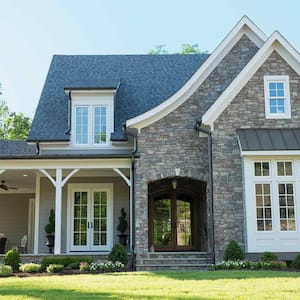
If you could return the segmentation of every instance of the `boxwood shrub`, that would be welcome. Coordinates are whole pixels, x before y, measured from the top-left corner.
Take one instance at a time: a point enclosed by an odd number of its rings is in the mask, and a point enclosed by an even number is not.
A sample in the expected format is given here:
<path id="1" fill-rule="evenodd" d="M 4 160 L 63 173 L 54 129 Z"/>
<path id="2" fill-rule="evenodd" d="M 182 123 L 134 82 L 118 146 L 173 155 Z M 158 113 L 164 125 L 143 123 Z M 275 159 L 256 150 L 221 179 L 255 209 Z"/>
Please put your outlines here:
<path id="1" fill-rule="evenodd" d="M 244 253 L 242 249 L 236 241 L 233 240 L 229 242 L 225 250 L 224 256 L 223 259 L 225 261 L 236 261 L 243 260 L 244 258 Z"/>

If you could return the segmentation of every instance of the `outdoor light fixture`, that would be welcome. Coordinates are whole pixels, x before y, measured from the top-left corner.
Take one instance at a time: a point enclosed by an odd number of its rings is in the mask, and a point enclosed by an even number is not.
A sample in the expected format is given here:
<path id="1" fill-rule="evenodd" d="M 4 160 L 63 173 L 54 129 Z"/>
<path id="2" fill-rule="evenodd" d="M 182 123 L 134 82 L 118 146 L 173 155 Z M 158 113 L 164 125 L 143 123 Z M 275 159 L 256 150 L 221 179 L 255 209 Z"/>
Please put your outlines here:
<path id="1" fill-rule="evenodd" d="M 177 188 L 177 179 L 176 178 L 172 180 L 172 186 L 174 190 Z"/>

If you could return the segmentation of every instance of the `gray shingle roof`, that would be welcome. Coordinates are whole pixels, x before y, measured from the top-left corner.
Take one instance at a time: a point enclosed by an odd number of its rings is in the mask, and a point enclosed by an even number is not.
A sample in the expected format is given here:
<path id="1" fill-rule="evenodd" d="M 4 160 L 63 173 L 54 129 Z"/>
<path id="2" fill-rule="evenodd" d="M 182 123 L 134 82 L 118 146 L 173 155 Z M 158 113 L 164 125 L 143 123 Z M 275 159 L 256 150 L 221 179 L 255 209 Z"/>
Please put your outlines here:
<path id="1" fill-rule="evenodd" d="M 69 140 L 70 136 L 66 133 L 68 129 L 68 104 L 67 97 L 64 92 L 64 88 L 69 87 L 94 88 L 99 87 L 104 88 L 113 87 L 120 83 L 115 103 L 115 132 L 111 138 L 118 140 L 123 138 L 121 126 L 126 120 L 139 115 L 151 109 L 161 103 L 177 91 L 185 83 L 207 58 L 208 54 L 198 55 L 90 55 L 86 56 L 78 55 L 70 55 L 54 56 L 47 77 L 40 99 L 29 136 L 29 141 L 44 141 L 49 140 L 62 141 Z"/>
<path id="2" fill-rule="evenodd" d="M 295 128 L 293 129 L 238 129 L 237 133 L 240 144 L 243 151 L 259 151 L 282 150 L 300 150 L 300 128 Z"/>
<path id="3" fill-rule="evenodd" d="M 0 158 L 3 157 L 9 156 L 16 157 L 21 156 L 19 157 L 28 156 L 35 156 L 36 154 L 36 149 L 35 145 L 28 145 L 26 141 L 20 140 L 0 140 Z"/>

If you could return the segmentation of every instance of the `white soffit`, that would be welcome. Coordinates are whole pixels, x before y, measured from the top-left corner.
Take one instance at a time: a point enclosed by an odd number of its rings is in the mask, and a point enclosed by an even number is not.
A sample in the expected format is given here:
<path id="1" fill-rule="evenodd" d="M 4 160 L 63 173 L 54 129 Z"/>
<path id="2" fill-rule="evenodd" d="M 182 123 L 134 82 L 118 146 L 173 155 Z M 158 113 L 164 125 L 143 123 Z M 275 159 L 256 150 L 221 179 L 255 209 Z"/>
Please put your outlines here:
<path id="1" fill-rule="evenodd" d="M 215 102 L 207 111 L 202 117 L 202 122 L 207 125 L 209 125 L 213 131 L 214 122 L 221 114 L 256 72 L 270 55 L 273 51 L 277 51 L 280 56 L 300 75 L 300 56 L 296 49 L 292 47 L 290 43 L 276 30 L 268 39 L 255 55 L 239 74 Z"/>
<path id="2" fill-rule="evenodd" d="M 138 129 L 139 131 L 143 128 L 159 120 L 174 110 L 187 100 L 196 90 L 228 53 L 244 34 L 245 34 L 260 48 L 268 37 L 245 15 L 235 26 L 194 74 L 176 93 L 159 105 L 148 111 L 134 118 L 127 120 L 126 125 L 128 127 L 133 127 Z"/>

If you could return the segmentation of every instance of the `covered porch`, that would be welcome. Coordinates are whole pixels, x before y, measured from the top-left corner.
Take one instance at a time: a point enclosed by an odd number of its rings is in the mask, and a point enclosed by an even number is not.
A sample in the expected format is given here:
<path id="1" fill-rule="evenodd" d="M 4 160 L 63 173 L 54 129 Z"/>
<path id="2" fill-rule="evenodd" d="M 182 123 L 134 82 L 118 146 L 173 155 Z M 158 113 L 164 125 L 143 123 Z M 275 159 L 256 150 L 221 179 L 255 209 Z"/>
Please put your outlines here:
<path id="1" fill-rule="evenodd" d="M 127 213 L 128 228 L 126 232 L 128 236 L 128 250 L 132 249 L 132 212 L 133 208 L 132 201 L 132 170 L 130 158 L 112 159 L 58 159 L 2 160 L 0 164 L 0 179 L 9 189 L 0 189 L 0 232 L 6 239 L 5 251 L 20 246 L 22 237 L 27 236 L 26 248 L 20 254 L 36 256 L 49 254 L 49 249 L 46 244 L 47 241 L 45 227 L 49 221 L 50 210 L 54 209 L 55 221 L 55 241 L 53 251 L 54 256 L 64 254 L 73 255 L 96 255 L 108 253 L 114 244 L 119 243 L 118 232 L 117 228 L 122 207 Z"/>

